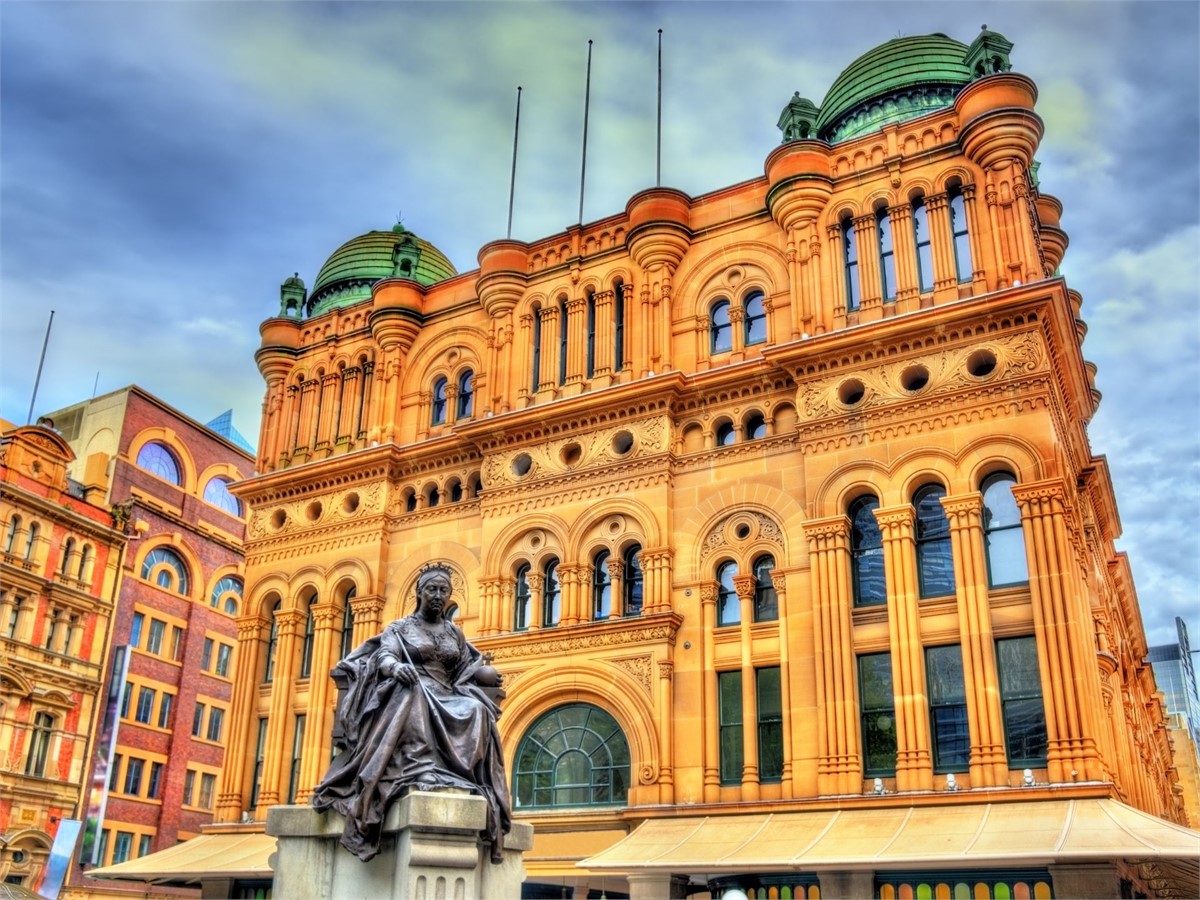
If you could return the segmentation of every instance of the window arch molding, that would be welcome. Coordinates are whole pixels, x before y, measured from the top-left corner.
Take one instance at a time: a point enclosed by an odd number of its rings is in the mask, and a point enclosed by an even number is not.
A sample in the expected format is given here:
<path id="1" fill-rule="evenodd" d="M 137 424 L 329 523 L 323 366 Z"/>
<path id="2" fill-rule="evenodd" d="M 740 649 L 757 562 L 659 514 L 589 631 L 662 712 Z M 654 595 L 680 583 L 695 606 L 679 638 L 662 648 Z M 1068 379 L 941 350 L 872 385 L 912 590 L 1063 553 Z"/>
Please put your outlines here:
<path id="1" fill-rule="evenodd" d="M 155 425 L 138 432 L 130 443 L 126 458 L 136 466 L 140 452 L 149 444 L 158 442 L 171 452 L 180 470 L 180 488 L 193 494 L 197 493 L 198 474 L 195 462 L 186 446 L 174 430 Z"/>
<path id="2" fill-rule="evenodd" d="M 616 718 L 602 706 L 571 702 L 553 708 L 539 717 L 523 735 L 517 747 L 511 772 L 514 808 L 618 807 L 627 805 L 632 782 L 632 762 L 628 739 Z"/>
<path id="3" fill-rule="evenodd" d="M 244 606 L 244 578 L 236 568 L 224 567 L 213 574 L 207 589 L 208 606 L 231 616 L 239 616 Z"/>
<path id="4" fill-rule="evenodd" d="M 190 599 L 197 588 L 198 582 L 197 575 L 202 572 L 202 568 L 196 558 L 184 546 L 168 541 L 162 541 L 142 548 L 137 558 L 135 570 L 140 578 L 171 592 Z M 168 580 L 169 584 L 164 584 L 162 579 Z"/>

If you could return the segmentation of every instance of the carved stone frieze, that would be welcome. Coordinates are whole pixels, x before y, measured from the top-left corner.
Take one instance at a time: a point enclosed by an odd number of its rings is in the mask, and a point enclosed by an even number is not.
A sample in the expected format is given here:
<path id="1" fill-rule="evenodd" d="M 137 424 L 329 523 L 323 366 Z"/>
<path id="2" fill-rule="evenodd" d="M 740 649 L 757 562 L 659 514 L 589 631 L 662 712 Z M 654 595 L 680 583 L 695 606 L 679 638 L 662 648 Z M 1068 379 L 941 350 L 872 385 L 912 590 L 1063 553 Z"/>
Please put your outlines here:
<path id="1" fill-rule="evenodd" d="M 719 521 L 704 539 L 701 549 L 701 558 L 704 559 L 722 548 L 733 547 L 751 541 L 767 540 L 783 550 L 783 535 L 778 523 L 765 514 L 754 511 L 739 511 Z"/>
<path id="2" fill-rule="evenodd" d="M 635 679 L 649 694 L 651 689 L 651 658 L 648 654 L 639 656 L 618 658 L 612 660 L 613 664 L 625 671 Z"/>
<path id="3" fill-rule="evenodd" d="M 633 625 L 627 620 L 621 621 L 621 627 L 597 629 L 585 626 L 568 630 L 551 628 L 521 633 L 519 641 L 509 642 L 486 638 L 477 638 L 475 642 L 479 648 L 492 653 L 498 666 L 506 660 L 530 657 L 556 657 L 565 658 L 577 653 L 589 654 L 602 648 L 658 643 L 673 643 L 679 626 L 679 620 L 673 617 L 658 622 Z M 647 685 L 649 672 L 647 661 Z"/>

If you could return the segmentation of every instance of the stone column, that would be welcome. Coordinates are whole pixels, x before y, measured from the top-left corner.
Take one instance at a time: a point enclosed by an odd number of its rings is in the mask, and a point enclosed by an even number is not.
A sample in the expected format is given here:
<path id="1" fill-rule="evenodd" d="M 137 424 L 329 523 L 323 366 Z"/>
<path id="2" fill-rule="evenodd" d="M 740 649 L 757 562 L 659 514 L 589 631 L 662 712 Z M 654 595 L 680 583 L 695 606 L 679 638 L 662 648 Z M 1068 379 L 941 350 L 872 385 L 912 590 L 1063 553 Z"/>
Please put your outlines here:
<path id="1" fill-rule="evenodd" d="M 540 373 L 532 371 L 533 361 L 534 317 L 537 313 L 527 313 L 520 316 L 520 325 L 522 338 L 519 358 L 514 367 L 516 382 L 518 386 L 517 397 L 528 399 L 536 390 L 536 383 L 540 377 Z"/>
<path id="2" fill-rule="evenodd" d="M 933 779 L 928 704 L 920 629 L 914 535 L 915 510 L 910 505 L 874 510 L 882 532 L 888 591 L 889 635 L 894 688 L 897 740 L 896 782 L 898 791 L 933 790 Z"/>
<path id="3" fill-rule="evenodd" d="M 593 345 L 593 380 L 599 386 L 607 385 L 614 374 L 615 346 L 615 322 L 614 291 L 600 291 L 593 296 L 595 306 L 594 321 L 595 326 Z"/>
<path id="4" fill-rule="evenodd" d="M 570 566 L 560 564 L 558 571 L 560 576 L 561 596 L 561 610 L 560 625 L 574 625 L 587 620 L 582 614 L 582 596 L 586 593 L 583 589 L 588 582 L 591 567 L 581 566 Z"/>
<path id="5" fill-rule="evenodd" d="M 635 338 L 635 355 L 636 359 L 634 367 L 642 378 L 647 377 L 650 370 L 649 361 L 649 348 L 648 344 L 649 334 L 652 328 L 651 305 L 650 273 L 648 271 L 642 283 L 639 300 L 639 314 L 634 322 L 626 321 L 626 329 L 633 327 Z"/>
<path id="6" fill-rule="evenodd" d="M 673 713 L 673 660 L 660 660 L 657 665 L 658 673 L 658 722 L 660 753 L 660 760 L 658 776 L 659 794 L 659 803 L 669 805 L 674 804 Z"/>
<path id="7" fill-rule="evenodd" d="M 703 636 L 702 665 L 704 690 L 703 707 L 704 775 L 704 803 L 713 803 L 719 799 L 720 791 L 717 675 L 715 669 L 715 646 L 714 633 L 716 618 L 717 586 L 713 581 L 700 585 L 701 613 L 701 632 Z"/>
<path id="8" fill-rule="evenodd" d="M 236 655 L 237 660 L 230 713 L 229 741 L 225 749 L 222 777 L 215 818 L 219 822 L 238 822 L 244 809 L 242 788 L 246 777 L 247 748 L 251 739 L 250 731 L 257 725 L 253 712 L 260 682 L 259 673 L 263 640 L 262 633 L 270 624 L 265 618 L 256 614 L 239 617 L 236 621 L 238 641 Z"/>
<path id="9" fill-rule="evenodd" d="M 314 448 L 320 402 L 319 382 L 314 378 L 305 381 L 301 384 L 299 433 L 296 450 L 310 451 Z"/>
<path id="10" fill-rule="evenodd" d="M 850 612 L 853 602 L 850 586 L 849 521 L 844 515 L 805 523 L 805 532 L 809 550 L 811 578 L 813 583 L 815 680 L 818 715 L 818 762 L 817 788 L 820 795 L 857 793 L 861 791 L 863 766 L 855 687 L 856 681 Z"/>
<path id="11" fill-rule="evenodd" d="M 980 216 L 976 202 L 976 189 L 974 184 L 965 184 L 961 188 L 967 220 L 968 233 L 972 244 L 972 280 L 976 293 L 984 292 L 988 289 L 986 282 L 986 273 L 989 268 L 984 259 L 982 237 L 983 233 Z"/>
<path id="12" fill-rule="evenodd" d="M 860 291 L 861 297 L 860 308 L 864 314 L 862 318 L 867 321 L 882 317 L 882 285 L 880 272 L 879 239 L 876 219 L 874 214 L 868 214 L 853 220 L 856 235 Z"/>
<path id="13" fill-rule="evenodd" d="M 375 381 L 374 376 L 375 364 L 373 360 L 363 360 L 362 365 L 361 386 L 357 404 L 355 444 L 359 446 L 365 446 L 367 436 L 372 428 L 379 423 L 370 418 L 375 393 L 374 389 Z"/>
<path id="14" fill-rule="evenodd" d="M 849 302 L 844 271 L 845 251 L 842 240 L 840 223 L 834 223 L 826 227 L 826 238 L 828 247 L 821 288 L 817 297 L 830 297 L 832 301 L 834 321 L 832 327 L 836 328 L 844 325 Z"/>
<path id="15" fill-rule="evenodd" d="M 566 347 L 567 359 L 565 384 L 573 386 L 576 391 L 580 389 L 586 373 L 587 323 L 586 319 L 587 303 L 585 298 L 577 297 L 569 300 L 567 304 L 567 322 L 563 324 L 567 338 Z"/>
<path id="16" fill-rule="evenodd" d="M 540 362 L 537 387 L 538 391 L 553 391 L 558 383 L 560 342 L 559 329 L 559 309 L 557 305 L 547 305 L 538 312 L 541 330 L 540 335 Z"/>
<path id="17" fill-rule="evenodd" d="M 297 635 L 306 620 L 305 612 L 294 609 L 281 609 L 275 613 L 277 633 L 276 661 L 273 673 L 268 724 L 263 767 L 262 784 L 258 797 L 258 807 L 263 808 L 278 804 L 282 795 L 282 777 L 290 748 L 285 738 L 292 713 L 291 704 L 297 649 Z"/>
<path id="18" fill-rule="evenodd" d="M 324 448 L 331 445 L 336 438 L 336 427 L 340 410 L 340 406 L 338 402 L 341 384 L 341 378 L 339 372 L 332 372 L 322 376 L 320 380 L 320 389 L 319 418 L 315 436 L 314 447 L 320 447 Z"/>
<path id="19" fill-rule="evenodd" d="M 529 631 L 535 631 L 541 628 L 543 619 L 544 575 L 530 571 L 527 578 L 530 594 L 527 627 Z"/>
<path id="20" fill-rule="evenodd" d="M 897 312 L 905 312 L 918 308 L 919 290 L 919 280 L 916 263 L 916 248 L 912 220 L 912 208 L 908 203 L 892 207 L 888 210 L 892 231 L 895 274 L 897 283 L 895 295 Z"/>
<path id="21" fill-rule="evenodd" d="M 982 496 L 976 492 L 967 495 L 942 497 L 941 502 L 949 520 L 956 585 L 956 594 L 965 692 L 970 733 L 970 757 L 969 770 L 972 787 L 991 787 L 1008 785 L 1008 777 L 994 639 L 988 595 L 988 576 L 981 519 Z"/>
<path id="22" fill-rule="evenodd" d="M 350 598 L 350 603 L 353 620 L 352 646 L 357 647 L 368 639 L 380 633 L 383 629 L 382 614 L 384 607 L 384 600 L 382 596 L 376 595 L 363 595 Z"/>
<path id="23" fill-rule="evenodd" d="M 738 574 L 733 579 L 740 607 L 743 745 L 742 800 L 758 800 L 760 796 L 758 753 L 756 676 L 751 654 L 752 642 L 751 634 L 756 578 L 753 574 L 744 575 Z"/>
<path id="24" fill-rule="evenodd" d="M 792 721 L 790 661 L 788 630 L 788 612 L 786 598 L 786 576 L 777 570 L 771 572 L 772 585 L 777 595 L 779 639 L 781 702 L 784 718 L 782 725 L 783 759 L 783 767 L 781 781 L 783 799 L 793 797 L 793 760 Z"/>
<path id="25" fill-rule="evenodd" d="M 608 569 L 610 582 L 610 595 L 611 599 L 609 615 L 610 619 L 620 618 L 624 613 L 624 561 L 618 556 L 610 555 L 606 561 L 606 565 Z"/>
<path id="26" fill-rule="evenodd" d="M 314 786 L 320 779 L 331 756 L 333 723 L 331 697 L 333 682 L 328 673 L 336 663 L 337 645 L 335 630 L 340 611 L 335 603 L 325 602 L 313 606 L 314 626 L 313 663 L 311 667 L 306 724 L 296 799 L 299 804 L 307 802 Z"/>
<path id="27" fill-rule="evenodd" d="M 931 251 L 933 258 L 935 297 L 939 300 L 953 299 L 957 297 L 957 276 L 953 246 L 952 226 L 949 209 L 948 194 L 943 193 L 926 197 L 927 215 L 930 233 Z"/>

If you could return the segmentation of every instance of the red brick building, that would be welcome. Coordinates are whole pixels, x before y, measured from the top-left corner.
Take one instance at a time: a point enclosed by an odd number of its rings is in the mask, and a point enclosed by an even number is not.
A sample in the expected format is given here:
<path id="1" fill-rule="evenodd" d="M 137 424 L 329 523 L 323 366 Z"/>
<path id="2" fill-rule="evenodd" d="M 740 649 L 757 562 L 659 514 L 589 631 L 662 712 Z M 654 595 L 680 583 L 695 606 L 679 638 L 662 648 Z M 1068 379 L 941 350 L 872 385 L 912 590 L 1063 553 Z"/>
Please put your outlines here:
<path id="1" fill-rule="evenodd" d="M 63 821 L 78 817 L 93 725 L 100 712 L 100 694 L 118 575 L 126 540 L 105 500 L 104 459 L 78 460 L 66 442 L 49 427 L 0 425 L 0 633 L 0 882 L 34 888 L 42 878 L 54 839 Z M 76 462 L 85 470 L 77 481 L 68 477 L 68 470 Z"/>
<path id="2" fill-rule="evenodd" d="M 121 681 L 115 729 L 105 771 L 93 776 L 106 795 L 92 858 L 98 866 L 133 859 L 192 837 L 212 818 L 227 735 L 237 632 L 235 621 L 241 607 L 244 525 L 242 506 L 228 491 L 228 485 L 252 474 L 254 458 L 235 431 L 229 438 L 185 415 L 135 385 L 50 414 L 60 434 L 83 456 L 99 452 L 110 458 L 108 501 L 127 511 L 132 535 L 112 630 L 115 659 L 127 647 L 128 664 L 124 676 L 112 670 L 107 677 Z M 113 888 L 91 882 L 76 871 L 71 883 L 90 890 Z"/>

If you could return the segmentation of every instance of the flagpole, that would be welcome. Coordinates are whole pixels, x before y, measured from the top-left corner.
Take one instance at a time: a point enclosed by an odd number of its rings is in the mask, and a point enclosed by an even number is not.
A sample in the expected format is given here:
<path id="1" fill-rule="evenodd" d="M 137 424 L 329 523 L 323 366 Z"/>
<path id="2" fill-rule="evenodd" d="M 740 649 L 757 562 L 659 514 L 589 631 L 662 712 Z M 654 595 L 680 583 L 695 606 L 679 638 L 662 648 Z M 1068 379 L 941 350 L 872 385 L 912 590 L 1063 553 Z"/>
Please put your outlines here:
<path id="1" fill-rule="evenodd" d="M 658 81 L 657 114 L 656 161 L 656 186 L 661 187 L 661 138 L 662 116 L 662 31 L 661 27 L 658 31 Z"/>
<path id="2" fill-rule="evenodd" d="M 586 165 L 586 156 L 590 94 L 590 75 L 593 41 L 589 38 L 588 47 L 587 66 L 585 84 L 585 104 L 584 115 L 580 194 L 578 223 L 582 225 L 583 215 L 584 194 Z"/>
<path id="3" fill-rule="evenodd" d="M 508 211 L 507 238 L 511 239 L 514 195 L 519 127 L 520 105 L 522 88 L 518 84 L 517 89 L 516 116 L 515 118 L 512 163 L 510 179 L 510 193 Z"/>
<path id="4" fill-rule="evenodd" d="M 48 344 L 52 324 L 55 312 L 51 309 L 48 321 L 34 384 L 29 411 L 27 417 L 27 425 L 32 423 L 33 412 Z"/>

